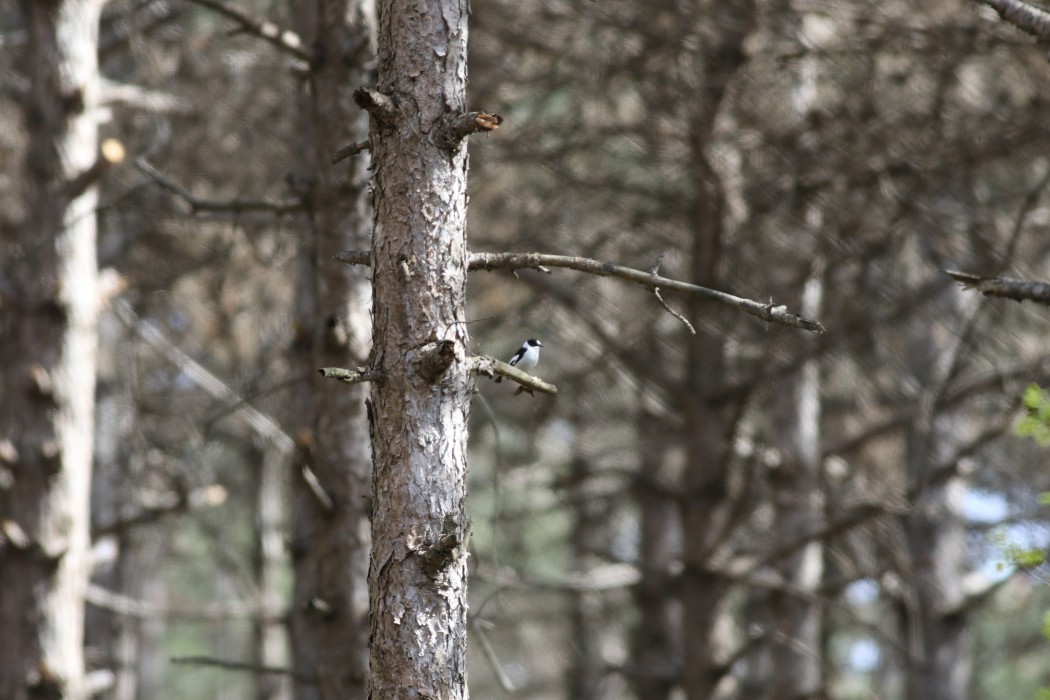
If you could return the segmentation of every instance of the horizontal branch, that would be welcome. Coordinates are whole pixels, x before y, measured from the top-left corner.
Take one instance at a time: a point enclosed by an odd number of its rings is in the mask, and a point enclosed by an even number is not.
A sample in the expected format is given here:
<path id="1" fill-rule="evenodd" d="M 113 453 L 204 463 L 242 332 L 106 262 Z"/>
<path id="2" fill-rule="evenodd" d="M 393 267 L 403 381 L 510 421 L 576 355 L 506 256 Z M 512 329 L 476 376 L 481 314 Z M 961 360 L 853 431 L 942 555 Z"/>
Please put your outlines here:
<path id="1" fill-rule="evenodd" d="M 501 115 L 482 112 L 470 112 L 468 113 L 451 114 L 445 117 L 443 123 L 445 143 L 451 148 L 455 148 L 465 137 L 472 133 L 494 131 L 505 121 Z"/>
<path id="2" fill-rule="evenodd" d="M 295 442 L 274 419 L 249 405 L 245 398 L 191 357 L 173 342 L 153 323 L 138 316 L 126 301 L 119 299 L 112 304 L 112 308 L 118 318 L 141 339 L 180 369 L 188 379 L 214 399 L 237 406 L 232 415 L 247 425 L 254 434 L 274 445 L 284 454 L 292 454 L 295 448 Z"/>
<path id="3" fill-rule="evenodd" d="M 370 143 L 367 139 L 359 142 L 352 142 L 343 146 L 336 150 L 331 157 L 331 162 L 334 164 L 352 156 L 354 156 L 366 150 L 370 150 Z"/>
<path id="4" fill-rule="evenodd" d="M 282 51 L 302 60 L 308 64 L 312 63 L 312 57 L 302 46 L 302 40 L 297 34 L 289 30 L 283 30 L 274 23 L 264 19 L 257 18 L 217 0 L 190 0 L 237 22 L 243 30 L 264 40 Z"/>
<path id="5" fill-rule="evenodd" d="M 468 369 L 472 372 L 490 377 L 498 374 L 516 382 L 527 390 L 534 390 L 551 395 L 557 395 L 558 391 L 556 386 L 545 382 L 515 367 L 490 356 L 471 356 L 468 360 Z"/>
<path id="6" fill-rule="evenodd" d="M 113 166 L 122 162 L 125 157 L 125 150 L 122 143 L 116 139 L 111 138 L 104 140 L 99 149 L 99 153 L 94 163 L 86 169 L 66 182 L 66 194 L 71 198 L 76 198 L 93 185 Z"/>
<path id="7" fill-rule="evenodd" d="M 373 381 L 382 381 L 384 374 L 380 371 L 364 369 L 353 370 L 341 368 L 330 367 L 328 368 L 322 368 L 318 370 L 322 377 L 336 379 L 348 384 L 355 384 Z"/>
<path id="8" fill-rule="evenodd" d="M 259 604 L 233 601 L 212 603 L 199 606 L 182 607 L 157 604 L 128 596 L 90 583 L 85 591 L 85 599 L 87 603 L 97 608 L 110 611 L 120 615 L 141 619 L 152 619 L 213 622 L 219 621 L 249 619 L 259 622 L 280 623 L 287 621 L 287 613 L 282 610 L 270 610 Z"/>
<path id="9" fill-rule="evenodd" d="M 360 86 L 353 94 L 354 101 L 360 107 L 368 112 L 380 125 L 389 126 L 394 120 L 398 113 L 397 105 L 392 97 L 371 89 Z"/>
<path id="10" fill-rule="evenodd" d="M 470 253 L 469 260 L 469 270 L 503 270 L 534 269 L 545 272 L 552 267 L 567 268 L 599 276 L 611 276 L 641 284 L 648 289 L 660 288 L 702 297 L 743 311 L 769 322 L 803 329 L 812 332 L 823 333 L 825 329 L 819 322 L 788 312 L 785 306 L 765 304 L 712 289 L 668 278 L 649 272 L 582 257 L 541 254 L 537 253 Z M 334 256 L 338 260 L 349 264 L 370 265 L 370 254 L 366 251 L 345 251 Z"/>
<path id="11" fill-rule="evenodd" d="M 1042 9 L 1021 0 L 977 0 L 996 11 L 1003 20 L 1034 37 L 1040 42 L 1050 42 L 1050 13 Z"/>
<path id="12" fill-rule="evenodd" d="M 228 670 L 244 671 L 254 673 L 289 676 L 303 683 L 314 684 L 318 682 L 316 678 L 299 673 L 287 668 L 270 666 L 253 663 L 225 660 L 211 657 L 195 656 L 186 656 L 184 657 L 170 657 L 170 662 L 174 664 L 206 665 L 224 668 Z"/>
<path id="13" fill-rule="evenodd" d="M 277 214 L 285 214 L 302 210 L 303 204 L 298 198 L 285 200 L 273 200 L 265 199 L 259 200 L 238 198 L 227 200 L 209 200 L 198 198 L 185 188 L 163 175 L 142 158 L 135 160 L 135 167 L 150 178 L 162 188 L 174 194 L 189 205 L 192 213 L 209 212 L 241 213 L 254 212 L 271 212 Z"/>
<path id="14" fill-rule="evenodd" d="M 1006 298 L 1018 301 L 1028 300 L 1045 305 L 1050 305 L 1050 284 L 1000 276 L 982 276 L 956 271 L 945 270 L 944 272 L 962 285 L 963 289 L 972 289 L 978 291 L 986 296 Z"/>

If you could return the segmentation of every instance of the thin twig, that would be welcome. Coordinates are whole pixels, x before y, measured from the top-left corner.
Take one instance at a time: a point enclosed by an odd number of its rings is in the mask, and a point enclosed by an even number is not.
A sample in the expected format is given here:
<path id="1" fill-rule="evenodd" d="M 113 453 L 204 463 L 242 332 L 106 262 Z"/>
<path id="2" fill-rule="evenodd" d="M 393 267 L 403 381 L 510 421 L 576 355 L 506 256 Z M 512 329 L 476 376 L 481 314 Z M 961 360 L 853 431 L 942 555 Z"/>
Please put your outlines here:
<path id="1" fill-rule="evenodd" d="M 189 0 L 208 8 L 237 22 L 243 30 L 261 38 L 282 51 L 290 54 L 308 64 L 312 63 L 312 56 L 302 48 L 303 42 L 297 34 L 289 30 L 283 30 L 274 23 L 267 20 L 254 17 L 243 11 L 216 0 Z"/>
<path id="2" fill-rule="evenodd" d="M 170 657 L 169 661 L 174 664 L 203 665 L 220 667 L 225 669 L 267 674 L 288 676 L 304 683 L 315 684 L 319 681 L 314 677 L 305 675 L 283 667 L 276 667 L 259 664 L 225 660 L 211 657 L 195 656 L 186 656 L 182 657 Z"/>
<path id="3" fill-rule="evenodd" d="M 470 253 L 469 260 L 469 270 L 505 270 L 534 269 L 542 271 L 547 267 L 567 268 L 599 276 L 610 276 L 638 283 L 648 288 L 659 287 L 701 297 L 738 309 L 769 322 L 803 329 L 811 332 L 822 333 L 826 330 L 819 322 L 788 312 L 785 306 L 772 303 L 765 304 L 701 286 L 664 277 L 645 271 L 583 257 L 530 253 Z M 369 251 L 344 251 L 335 256 L 336 260 L 355 265 L 370 265 Z"/>
<path id="4" fill-rule="evenodd" d="M 192 213 L 209 212 L 242 213 L 263 211 L 278 214 L 286 214 L 302 210 L 303 206 L 302 201 L 298 198 L 283 200 L 257 199 L 246 199 L 238 198 L 226 200 L 209 200 L 198 198 L 188 190 L 164 175 L 143 159 L 139 158 L 134 161 L 136 169 L 149 177 L 162 188 L 174 194 L 189 205 Z"/>

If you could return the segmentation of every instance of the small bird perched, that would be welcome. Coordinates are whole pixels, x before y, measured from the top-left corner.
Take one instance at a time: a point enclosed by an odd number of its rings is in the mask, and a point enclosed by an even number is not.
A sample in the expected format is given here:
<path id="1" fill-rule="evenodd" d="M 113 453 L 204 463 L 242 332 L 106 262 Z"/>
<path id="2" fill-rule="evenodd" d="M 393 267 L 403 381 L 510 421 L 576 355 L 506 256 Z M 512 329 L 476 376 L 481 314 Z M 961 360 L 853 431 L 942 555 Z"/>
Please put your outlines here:
<path id="1" fill-rule="evenodd" d="M 540 350 L 542 343 L 536 339 L 527 339 L 507 363 L 521 370 L 527 371 L 535 367 L 538 362 Z M 498 376 L 495 380 L 496 383 L 502 382 L 503 376 Z"/>

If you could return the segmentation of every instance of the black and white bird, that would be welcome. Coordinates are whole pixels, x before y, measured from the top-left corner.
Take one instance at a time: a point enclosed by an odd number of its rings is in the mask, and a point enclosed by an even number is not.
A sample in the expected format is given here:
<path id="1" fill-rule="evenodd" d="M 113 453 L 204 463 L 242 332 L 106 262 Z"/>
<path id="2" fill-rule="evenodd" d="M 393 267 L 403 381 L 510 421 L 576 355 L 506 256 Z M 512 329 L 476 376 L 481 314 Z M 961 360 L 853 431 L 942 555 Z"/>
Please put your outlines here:
<path id="1" fill-rule="evenodd" d="M 537 365 L 542 344 L 538 339 L 527 339 L 507 363 L 523 371 L 530 370 Z M 496 383 L 502 382 L 503 376 L 498 376 L 495 380 Z"/>

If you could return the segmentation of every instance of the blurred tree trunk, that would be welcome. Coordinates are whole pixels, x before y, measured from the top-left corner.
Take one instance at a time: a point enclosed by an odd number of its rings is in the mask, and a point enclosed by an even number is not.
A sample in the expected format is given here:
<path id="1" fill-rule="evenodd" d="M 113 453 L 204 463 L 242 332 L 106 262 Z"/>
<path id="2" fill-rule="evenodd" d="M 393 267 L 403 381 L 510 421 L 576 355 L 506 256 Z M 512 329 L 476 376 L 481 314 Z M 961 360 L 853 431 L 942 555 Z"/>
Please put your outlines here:
<path id="1" fill-rule="evenodd" d="M 915 504 L 915 512 L 907 518 L 906 528 L 911 568 L 911 594 L 901 602 L 903 641 L 909 651 L 905 667 L 907 700 L 966 700 L 969 696 L 973 658 L 973 635 L 963 601 L 962 585 L 966 575 L 966 535 L 962 512 L 964 488 L 961 479 L 955 478 L 940 486 L 934 487 Z M 909 441 L 909 459 L 917 457 L 916 444 L 921 441 L 912 437 Z"/>
<path id="2" fill-rule="evenodd" d="M 639 470 L 632 491 L 639 514 L 640 539 L 638 564 L 640 579 L 633 592 L 639 618 L 632 635 L 631 654 L 628 676 L 639 700 L 666 700 L 670 697 L 682 673 L 681 626 L 681 604 L 674 594 L 674 566 L 680 555 L 681 541 L 681 523 L 673 501 L 665 491 L 665 485 L 673 483 L 667 447 L 675 441 L 669 437 L 667 423 L 643 408 L 639 420 Z M 655 326 L 649 336 L 647 352 L 657 366 L 663 366 L 665 359 L 661 354 Z"/>
<path id="3" fill-rule="evenodd" d="M 698 325 L 696 338 L 686 336 L 686 384 L 691 399 L 683 412 L 687 461 L 683 507 L 684 567 L 682 582 L 684 646 L 683 684 L 688 699 L 705 700 L 712 697 L 720 679 L 725 640 L 716 632 L 728 583 L 708 565 L 712 554 L 721 544 L 729 515 L 728 469 L 732 438 L 731 407 L 717 404 L 712 398 L 725 383 L 724 335 L 715 322 Z M 719 175 L 712 165 L 708 151 L 720 106 L 736 70 L 746 61 L 744 42 L 756 22 L 756 9 L 753 0 L 730 3 L 711 3 L 711 28 L 703 38 L 701 74 L 693 78 L 698 81 L 696 97 L 689 114 L 689 152 L 693 192 L 691 219 L 693 242 L 690 277 L 693 283 L 717 289 L 726 287 L 724 276 L 724 191 Z M 694 318 L 713 317 L 711 306 L 691 297 L 689 315 Z"/>
<path id="4" fill-rule="evenodd" d="M 819 540 L 813 540 L 788 557 L 777 566 L 780 579 L 789 589 L 774 592 L 771 597 L 771 613 L 767 623 L 772 633 L 770 697 L 779 700 L 820 697 L 822 688 L 821 630 L 823 614 L 820 591 L 824 570 L 824 544 Z M 789 547 L 807 534 L 816 531 L 823 523 L 824 497 L 821 482 L 820 377 L 818 360 L 810 359 L 802 368 L 801 376 L 793 383 L 795 391 L 786 393 L 792 407 L 781 415 L 785 425 L 794 429 L 788 457 L 774 486 L 775 531 L 779 546 Z M 822 272 L 818 268 L 806 283 L 801 305 L 802 313 L 819 316 L 823 291 Z"/>
<path id="5" fill-rule="evenodd" d="M 0 443 L 4 487 L 0 489 L 0 631 L 0 697 L 10 700 L 33 698 L 83 698 L 86 692 L 83 653 L 84 592 L 89 572 L 89 494 L 92 456 L 98 303 L 96 249 L 96 190 L 72 185 L 72 181 L 91 167 L 97 159 L 97 33 L 102 0 L 30 0 L 22 3 L 28 37 L 24 59 L 30 86 L 24 98 L 24 116 L 29 142 L 24 172 L 25 218 L 4 241 L 5 270 L 0 357 L 4 374 L 0 405 Z"/>
<path id="6" fill-rule="evenodd" d="M 945 335 L 935 322 L 919 316 L 907 327 L 907 369 L 916 385 L 924 388 L 916 399 L 920 408 L 905 437 L 904 456 L 908 484 L 925 486 L 902 523 L 907 546 L 907 571 L 903 571 L 904 595 L 898 604 L 901 612 L 901 647 L 909 650 L 904 664 L 906 700 L 964 700 L 969 697 L 973 650 L 973 638 L 964 601 L 968 557 L 963 507 L 966 480 L 956 475 L 938 484 L 926 486 L 934 471 L 948 458 L 950 437 L 954 428 L 938 416 L 938 400 L 955 364 L 956 344 L 967 342 L 957 328 Z M 905 270 L 918 277 L 924 262 L 916 244 L 914 249 L 905 251 Z M 963 304 L 980 302 L 956 294 L 956 307 L 942 317 L 946 319 L 966 316 Z"/>
<path id="7" fill-rule="evenodd" d="M 283 600 L 281 585 L 282 574 L 285 569 L 283 488 L 288 462 L 287 456 L 276 444 L 266 441 L 257 452 L 259 469 L 255 484 L 255 550 L 253 559 L 257 596 L 262 616 L 254 622 L 253 638 L 255 650 L 255 662 L 261 666 L 280 667 L 287 657 L 284 623 L 274 621 L 279 619 Z M 289 689 L 286 677 L 273 674 L 257 674 L 255 678 L 257 700 L 277 700 L 289 697 Z"/>
<path id="8" fill-rule="evenodd" d="M 601 593 L 591 590 L 582 589 L 569 592 L 569 610 L 572 640 L 572 657 L 566 672 L 567 695 L 575 700 L 596 700 L 604 697 L 605 665 L 602 658 L 601 647 L 603 619 Z M 571 529 L 572 562 L 575 573 L 582 577 L 602 563 L 595 553 L 600 548 L 605 548 L 610 538 L 604 515 L 605 502 L 601 496 L 593 494 L 593 472 L 586 458 L 579 455 L 572 460 L 570 476 L 573 487 L 571 494 L 573 525 Z"/>
<path id="9" fill-rule="evenodd" d="M 370 686 L 371 698 L 466 698 L 466 544 L 468 525 L 465 509 L 467 457 L 467 423 L 471 385 L 466 366 L 465 298 L 467 259 L 465 231 L 467 157 L 465 143 L 449 143 L 442 134 L 446 116 L 465 110 L 467 13 L 466 0 L 444 0 L 423 4 L 394 0 L 380 6 L 378 44 L 378 92 L 394 100 L 392 109 L 374 109 L 371 130 L 375 217 L 372 252 L 374 346 L 370 365 L 386 374 L 382 381 L 372 383 L 371 425 L 374 467 L 372 512 Z"/>
<path id="10" fill-rule="evenodd" d="M 956 475 L 940 484 L 926 486 L 902 521 L 907 547 L 907 586 L 900 601 L 902 648 L 908 650 L 904 664 L 906 700 L 965 700 L 969 695 L 973 642 L 964 601 L 963 583 L 967 573 L 966 529 L 963 511 L 964 480 Z M 953 428 L 938 419 L 938 387 L 945 380 L 952 353 L 949 343 L 937 334 L 933 324 L 920 322 L 908 324 L 908 370 L 924 391 L 918 396 L 919 416 L 910 425 L 905 438 L 904 457 L 909 484 L 925 486 L 932 472 L 947 458 L 946 442 Z M 951 318 L 962 315 L 957 308 Z"/>
<path id="11" fill-rule="evenodd" d="M 333 503 L 331 511 L 313 494 L 298 469 L 293 476 L 294 507 L 293 562 L 296 581 L 290 627 L 295 671 L 319 682 L 295 684 L 296 700 L 327 700 L 366 697 L 368 665 L 368 567 L 370 544 L 371 459 L 364 403 L 368 391 L 364 385 L 350 386 L 321 378 L 316 370 L 328 366 L 364 366 L 371 345 L 370 288 L 365 270 L 335 262 L 332 257 L 339 251 L 369 247 L 370 214 L 365 153 L 333 166 L 331 156 L 341 146 L 364 138 L 368 130 L 367 114 L 353 103 L 352 89 L 373 82 L 367 62 L 374 54 L 375 10 L 374 0 L 292 0 L 291 10 L 294 26 L 315 58 L 299 97 L 300 166 L 296 181 L 305 194 L 308 215 L 303 227 L 296 310 L 296 367 L 307 379 L 300 383 L 291 424 L 306 468 L 310 468 Z"/>

